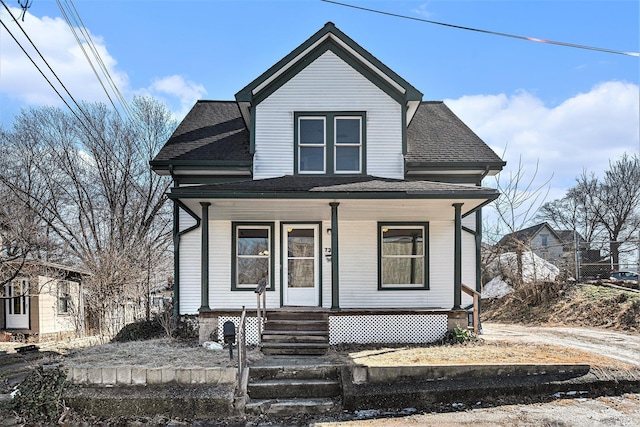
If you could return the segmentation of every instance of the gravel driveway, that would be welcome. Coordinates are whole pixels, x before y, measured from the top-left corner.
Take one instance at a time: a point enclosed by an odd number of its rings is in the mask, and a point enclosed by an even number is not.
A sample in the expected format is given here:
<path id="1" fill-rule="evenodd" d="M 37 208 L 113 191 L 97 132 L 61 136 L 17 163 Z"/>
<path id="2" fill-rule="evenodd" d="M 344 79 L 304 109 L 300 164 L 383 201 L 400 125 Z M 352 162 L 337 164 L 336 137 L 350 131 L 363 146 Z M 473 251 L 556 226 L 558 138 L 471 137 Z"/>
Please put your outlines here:
<path id="1" fill-rule="evenodd" d="M 590 328 L 568 327 L 543 327 L 485 322 L 482 324 L 483 332 L 481 338 L 487 341 L 510 341 L 556 345 L 580 350 L 612 358 L 640 367 L 640 335 L 636 333 L 629 333 Z"/>

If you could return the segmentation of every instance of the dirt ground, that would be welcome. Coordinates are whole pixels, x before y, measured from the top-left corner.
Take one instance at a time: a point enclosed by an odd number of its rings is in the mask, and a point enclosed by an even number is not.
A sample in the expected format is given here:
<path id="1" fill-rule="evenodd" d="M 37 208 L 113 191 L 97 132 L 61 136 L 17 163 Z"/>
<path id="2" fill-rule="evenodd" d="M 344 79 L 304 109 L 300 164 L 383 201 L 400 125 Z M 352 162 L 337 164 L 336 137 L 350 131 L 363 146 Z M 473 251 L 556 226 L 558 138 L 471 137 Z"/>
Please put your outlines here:
<path id="1" fill-rule="evenodd" d="M 317 427 L 388 427 L 421 426 L 456 427 L 463 426 L 474 427 L 515 426 L 522 427 L 526 426 L 593 427 L 604 426 L 608 427 L 617 426 L 631 427 L 640 426 L 640 394 L 628 394 L 621 396 L 614 396 L 591 399 L 580 398 L 572 399 L 560 399 L 552 402 L 523 405 L 508 405 L 490 408 L 462 408 L 459 412 L 419 414 L 393 418 L 385 418 L 383 414 L 373 419 L 338 422 L 323 422 L 312 424 Z"/>
<path id="2" fill-rule="evenodd" d="M 588 362 L 597 367 L 599 357 L 604 357 L 640 368 L 640 333 L 571 326 L 538 326 L 485 322 L 483 326 L 483 332 L 482 339 L 488 342 L 499 342 L 522 343 L 561 346 L 565 348 L 575 350 L 589 354 Z M 612 367 L 605 364 L 604 367 Z"/>

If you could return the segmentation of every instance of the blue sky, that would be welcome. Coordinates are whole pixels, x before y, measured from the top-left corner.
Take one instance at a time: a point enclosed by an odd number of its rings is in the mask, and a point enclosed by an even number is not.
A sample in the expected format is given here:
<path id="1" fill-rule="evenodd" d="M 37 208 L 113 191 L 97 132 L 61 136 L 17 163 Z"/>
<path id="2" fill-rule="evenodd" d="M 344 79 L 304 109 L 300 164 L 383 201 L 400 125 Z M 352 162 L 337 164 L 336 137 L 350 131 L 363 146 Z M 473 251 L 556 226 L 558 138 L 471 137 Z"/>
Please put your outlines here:
<path id="1" fill-rule="evenodd" d="M 526 171 L 532 173 L 539 161 L 538 183 L 550 179 L 550 198 L 560 197 L 584 169 L 600 173 L 624 153 L 639 155 L 639 92 L 640 58 L 538 43 L 450 28 L 361 11 L 315 0 L 291 1 L 171 1 L 77 0 L 73 3 L 124 97 L 147 93 L 163 100 L 180 119 L 197 99 L 232 100 L 235 93 L 330 21 L 422 92 L 425 100 L 444 100 L 466 123 L 510 163 L 506 172 L 512 172 L 521 157 Z M 623 51 L 640 51 L 639 1 L 344 1 L 352 4 L 393 13 L 469 27 Z M 69 31 L 54 0 L 34 0 L 22 25 L 77 100 L 102 101 L 106 98 Z M 63 105 L 2 27 L 0 31 L 0 123 L 8 128 L 19 108 L 46 104 Z M 19 31 L 2 7 L 0 18 L 18 36 Z M 4 0 L 9 7 L 17 7 L 17 1 Z"/>

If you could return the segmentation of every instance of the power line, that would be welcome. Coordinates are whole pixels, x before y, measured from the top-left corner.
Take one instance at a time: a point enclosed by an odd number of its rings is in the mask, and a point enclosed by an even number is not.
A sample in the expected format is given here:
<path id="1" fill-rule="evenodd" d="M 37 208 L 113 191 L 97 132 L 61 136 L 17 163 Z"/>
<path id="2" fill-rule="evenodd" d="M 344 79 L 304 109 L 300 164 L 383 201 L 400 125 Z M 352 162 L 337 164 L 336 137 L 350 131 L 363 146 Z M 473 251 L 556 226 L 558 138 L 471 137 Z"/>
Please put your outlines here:
<path id="1" fill-rule="evenodd" d="M 25 54 L 55 92 L 81 123 L 82 121 L 76 112 L 69 104 L 51 81 L 45 74 L 18 40 L 2 20 L 0 18 L 0 22 L 5 29 Z M 4 0 L 0 0 L 2 4 L 17 25 L 43 61 L 68 95 L 81 112 L 86 116 L 81 108 L 57 75 L 53 70 L 31 39 L 21 26 L 18 21 L 13 15 Z"/>
<path id="2" fill-rule="evenodd" d="M 404 15 L 373 9 L 353 5 L 332 0 L 320 0 L 324 2 L 355 9 L 390 16 L 422 22 L 470 31 L 518 39 L 523 40 L 563 46 L 568 47 L 590 50 L 630 56 L 640 57 L 640 52 L 627 52 L 616 50 L 589 46 L 537 38 L 517 35 L 475 28 L 456 25 Z"/>
<path id="3" fill-rule="evenodd" d="M 86 120 L 86 124 L 82 119 L 78 113 L 69 103 L 37 64 L 31 56 L 3 21 L 0 18 L 0 23 L 47 82 L 62 101 L 76 118 L 81 126 L 88 132 L 88 134 L 98 142 L 100 148 L 106 151 L 110 151 L 110 146 L 87 113 L 75 99 L 49 64 L 40 51 L 12 13 L 6 4 L 4 0 L 0 0 L 7 12 L 38 54 L 53 75 L 81 114 Z M 123 167 L 125 166 L 121 158 L 117 158 L 117 162 Z"/>
<path id="4" fill-rule="evenodd" d="M 71 32 L 74 36 L 87 61 L 92 69 L 97 79 L 115 111 L 119 114 L 119 112 L 102 78 L 96 69 L 92 60 L 90 59 L 82 39 L 85 41 L 102 74 L 106 77 L 107 84 L 127 115 L 131 116 L 131 111 L 125 99 L 115 83 L 109 71 L 101 57 L 89 33 L 72 1 L 66 0 L 66 9 L 60 0 L 56 0 L 60 10 Z M 75 27 L 72 22 L 72 18 L 75 25 Z M 80 32 L 81 37 L 77 34 Z"/>

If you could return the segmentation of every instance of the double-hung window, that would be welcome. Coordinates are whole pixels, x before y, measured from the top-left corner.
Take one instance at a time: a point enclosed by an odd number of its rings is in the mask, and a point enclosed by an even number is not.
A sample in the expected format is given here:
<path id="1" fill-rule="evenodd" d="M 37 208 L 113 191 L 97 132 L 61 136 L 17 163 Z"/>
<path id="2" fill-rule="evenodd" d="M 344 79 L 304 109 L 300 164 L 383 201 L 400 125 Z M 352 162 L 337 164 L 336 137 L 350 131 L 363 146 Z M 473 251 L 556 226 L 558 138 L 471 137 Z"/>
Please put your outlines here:
<path id="1" fill-rule="evenodd" d="M 378 227 L 379 239 L 379 289 L 428 289 L 428 223 L 379 223 Z"/>
<path id="2" fill-rule="evenodd" d="M 26 298 L 28 298 L 29 290 L 29 283 L 27 279 L 19 279 L 5 285 L 5 294 L 8 299 L 8 314 L 22 315 L 27 314 L 26 307 L 27 307 Z"/>
<path id="3" fill-rule="evenodd" d="M 65 281 L 60 281 L 62 282 L 58 282 L 58 314 L 69 314 L 70 298 L 71 300 L 70 293 L 70 286 L 69 282 Z"/>
<path id="4" fill-rule="evenodd" d="M 365 113 L 359 112 L 357 113 L 295 113 L 296 124 L 295 128 L 296 144 L 295 150 L 296 172 L 300 174 L 365 174 Z"/>
<path id="5" fill-rule="evenodd" d="M 274 227 L 272 223 L 249 224 L 239 223 L 233 223 L 232 272 L 232 290 L 254 290 L 262 279 L 266 277 L 268 290 L 274 290 L 273 277 L 273 231 Z"/>

